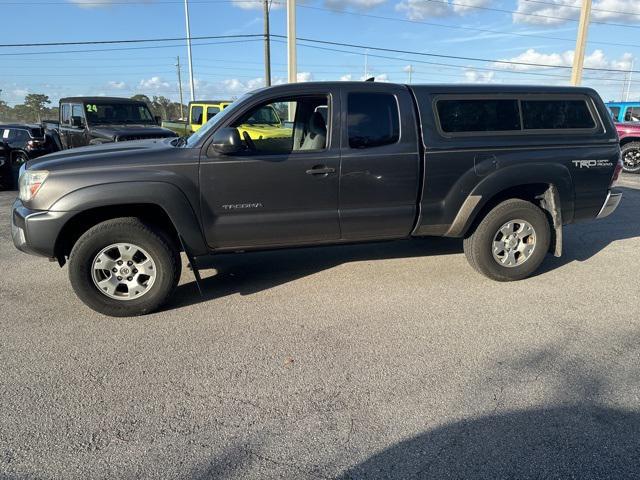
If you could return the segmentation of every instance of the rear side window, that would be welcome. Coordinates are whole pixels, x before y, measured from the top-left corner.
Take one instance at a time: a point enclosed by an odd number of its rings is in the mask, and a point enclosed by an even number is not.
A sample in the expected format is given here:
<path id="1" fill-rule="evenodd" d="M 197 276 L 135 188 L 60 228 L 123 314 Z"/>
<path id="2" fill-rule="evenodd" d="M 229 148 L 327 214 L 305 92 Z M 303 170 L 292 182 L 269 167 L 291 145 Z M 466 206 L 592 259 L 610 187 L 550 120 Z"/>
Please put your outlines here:
<path id="1" fill-rule="evenodd" d="M 523 120 L 525 130 L 558 129 L 592 129 L 597 126 L 585 100 L 522 100 L 522 106 Z"/>
<path id="2" fill-rule="evenodd" d="M 61 117 L 63 125 L 64 124 L 70 124 L 71 116 L 71 109 L 69 104 L 63 104 L 62 107 L 62 113 Z"/>
<path id="3" fill-rule="evenodd" d="M 202 124 L 203 112 L 203 107 L 201 106 L 195 106 L 192 108 L 191 117 L 191 123 L 194 124 L 200 125 Z"/>
<path id="4" fill-rule="evenodd" d="M 618 121 L 620 112 L 620 107 L 612 106 L 608 108 L 609 109 L 615 121 Z"/>
<path id="5" fill-rule="evenodd" d="M 521 130 L 518 101 L 514 99 L 454 99 L 438 101 L 437 106 L 441 129 L 446 133 L 516 131 Z"/>
<path id="6" fill-rule="evenodd" d="M 627 122 L 635 122 L 640 121 L 640 107 L 628 107 L 625 113 L 625 116 L 624 121 Z"/>
<path id="7" fill-rule="evenodd" d="M 211 107 L 207 107 L 207 121 L 208 121 L 212 118 L 218 113 L 220 112 L 220 108 L 213 106 L 209 106 Z"/>
<path id="8" fill-rule="evenodd" d="M 348 97 L 348 135 L 350 148 L 363 149 L 397 143 L 400 136 L 400 127 L 398 105 L 394 95 L 382 93 L 350 93 Z"/>

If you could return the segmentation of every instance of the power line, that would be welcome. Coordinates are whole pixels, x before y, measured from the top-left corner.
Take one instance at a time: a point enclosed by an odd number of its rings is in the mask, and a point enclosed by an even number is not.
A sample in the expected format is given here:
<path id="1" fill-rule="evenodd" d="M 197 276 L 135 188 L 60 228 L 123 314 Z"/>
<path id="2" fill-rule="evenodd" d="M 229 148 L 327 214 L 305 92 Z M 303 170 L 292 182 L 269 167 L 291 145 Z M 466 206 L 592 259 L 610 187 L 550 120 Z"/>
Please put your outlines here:
<path id="1" fill-rule="evenodd" d="M 5 53 L 0 53 L 0 56 L 13 56 L 36 55 L 67 54 L 65 53 L 89 53 L 98 52 L 117 51 L 138 50 L 151 49 L 172 48 L 176 47 L 181 48 L 185 46 L 182 44 L 173 44 L 171 45 L 148 46 L 140 47 L 106 48 L 104 49 L 76 50 L 49 51 L 35 52 Z M 210 42 L 192 44 L 193 46 L 216 45 L 225 44 L 246 43 L 262 41 L 262 38 L 254 38 L 256 39 L 233 40 L 228 41 Z"/>
<path id="2" fill-rule="evenodd" d="M 305 38 L 298 37 L 297 40 L 328 45 L 379 51 L 404 54 L 438 58 L 442 58 L 490 63 L 495 63 L 509 65 L 530 66 L 535 67 L 571 69 L 571 66 L 561 65 L 542 64 L 538 63 L 482 58 L 450 55 L 421 52 L 364 45 Z M 584 70 L 626 73 L 629 72 L 636 73 L 640 73 L 640 71 L 607 68 L 589 67 L 585 67 Z M 285 40 L 287 38 L 282 35 L 271 35 Z"/>
<path id="3" fill-rule="evenodd" d="M 26 43 L 18 44 L 0 44 L 0 47 L 4 48 L 13 47 L 31 47 L 54 46 L 98 45 L 109 44 L 120 44 L 143 43 L 157 42 L 180 41 L 186 40 L 186 37 L 170 37 L 168 38 L 134 39 L 118 40 L 83 41 L 65 42 Z M 263 34 L 242 34 L 238 35 L 221 35 L 209 36 L 191 37 L 192 40 L 227 39 L 236 38 L 248 38 L 263 37 Z"/>
<path id="4" fill-rule="evenodd" d="M 511 36 L 537 38 L 547 40 L 554 40 L 575 43 L 575 38 L 567 38 L 557 37 L 527 33 L 488 29 L 458 25 L 449 25 L 432 22 L 393 17 L 349 11 L 338 11 L 333 9 L 307 5 L 297 5 L 301 8 L 316 10 L 348 15 L 369 18 L 430 26 L 434 27 L 460 30 L 473 31 L 481 33 L 487 33 Z M 591 44 L 640 48 L 640 44 L 633 44 L 612 42 L 596 41 L 590 41 Z"/>
<path id="5" fill-rule="evenodd" d="M 566 17 L 560 17 L 556 16 L 522 12 L 511 10 L 480 6 L 461 3 L 451 2 L 444 0 L 423 0 L 428 2 L 444 4 L 450 6 L 458 6 L 468 8 L 491 11 L 520 15 L 544 18 L 548 19 L 569 21 L 574 22 L 578 22 L 578 19 Z M 640 26 L 598 21 L 590 21 L 590 23 L 636 29 L 640 28 Z"/>
<path id="6" fill-rule="evenodd" d="M 581 7 L 579 6 L 560 3 L 555 3 L 539 0 L 523 0 L 529 3 L 533 3 L 553 6 L 558 7 L 574 8 L 579 10 Z M 605 9 L 593 8 L 590 10 L 606 13 L 610 13 L 622 15 L 627 15 L 640 16 L 640 13 L 613 10 Z"/>

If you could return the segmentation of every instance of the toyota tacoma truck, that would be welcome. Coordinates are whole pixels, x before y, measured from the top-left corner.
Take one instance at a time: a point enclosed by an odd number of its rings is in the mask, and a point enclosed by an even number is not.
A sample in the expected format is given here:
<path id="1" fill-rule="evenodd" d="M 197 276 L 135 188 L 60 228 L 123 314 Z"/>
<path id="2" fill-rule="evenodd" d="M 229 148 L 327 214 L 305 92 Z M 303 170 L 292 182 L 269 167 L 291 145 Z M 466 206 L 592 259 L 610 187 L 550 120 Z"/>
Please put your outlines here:
<path id="1" fill-rule="evenodd" d="M 174 138 L 178 135 L 169 129 L 160 127 L 161 119 L 153 116 L 149 108 L 145 102 L 125 98 L 109 97 L 69 97 L 60 99 L 59 108 L 59 122 L 46 121 L 42 122 L 52 136 L 53 134 L 59 150 L 106 143 L 143 139 L 164 138 Z"/>
<path id="2" fill-rule="evenodd" d="M 615 210 L 622 196 L 613 189 L 623 165 L 615 125 L 599 95 L 589 88 L 520 86 L 406 85 L 365 82 L 320 82 L 273 86 L 242 96 L 191 137 L 110 144 L 55 153 L 27 162 L 20 175 L 20 192 L 12 211 L 12 236 L 17 249 L 67 263 L 71 285 L 80 299 L 94 310 L 113 316 L 139 315 L 155 310 L 169 298 L 181 275 L 181 254 L 183 250 L 198 280 L 198 268 L 214 254 L 254 250 L 439 236 L 463 238 L 464 251 L 472 267 L 491 279 L 502 281 L 522 280 L 535 272 L 549 253 L 561 255 L 563 224 L 605 217 Z M 238 132 L 265 105 L 294 121 L 289 137 L 253 138 Z"/>

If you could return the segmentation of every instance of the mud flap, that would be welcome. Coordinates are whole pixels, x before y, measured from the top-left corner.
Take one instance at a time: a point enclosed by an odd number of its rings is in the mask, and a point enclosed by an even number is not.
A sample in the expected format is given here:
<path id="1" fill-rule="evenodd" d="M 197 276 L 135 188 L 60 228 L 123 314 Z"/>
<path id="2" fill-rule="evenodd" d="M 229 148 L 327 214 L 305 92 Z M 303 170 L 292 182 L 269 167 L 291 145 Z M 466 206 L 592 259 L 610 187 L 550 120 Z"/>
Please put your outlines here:
<path id="1" fill-rule="evenodd" d="M 189 267 L 193 273 L 195 278 L 196 283 L 200 296 L 204 297 L 201 285 L 202 280 L 196 263 L 194 258 L 189 251 L 186 246 L 181 235 L 178 235 L 182 248 L 186 255 L 189 262 Z"/>
<path id="2" fill-rule="evenodd" d="M 554 185 L 550 185 L 541 198 L 541 205 L 544 210 L 548 212 L 552 220 L 552 224 L 554 231 L 553 238 L 553 242 L 550 247 L 550 251 L 552 251 L 555 257 L 560 257 L 562 254 L 563 239 L 562 218 L 560 207 L 559 194 L 556 187 Z"/>

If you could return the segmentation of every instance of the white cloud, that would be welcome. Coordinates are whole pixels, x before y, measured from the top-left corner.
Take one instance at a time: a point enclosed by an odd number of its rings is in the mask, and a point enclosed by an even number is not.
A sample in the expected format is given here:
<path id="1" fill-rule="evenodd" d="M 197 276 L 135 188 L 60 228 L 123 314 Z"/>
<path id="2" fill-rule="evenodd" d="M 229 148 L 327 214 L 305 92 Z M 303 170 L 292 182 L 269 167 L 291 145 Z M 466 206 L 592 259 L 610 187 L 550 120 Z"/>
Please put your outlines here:
<path id="1" fill-rule="evenodd" d="M 258 10 L 262 11 L 263 7 L 263 0 L 232 0 L 232 4 L 235 6 L 245 10 Z M 270 9 L 278 9 L 283 7 L 282 2 L 276 1 L 271 3 Z"/>
<path id="2" fill-rule="evenodd" d="M 546 0 L 554 5 L 532 2 L 525 0 L 518 0 L 517 10 L 513 15 L 513 22 L 531 24 L 552 26 L 566 23 L 570 19 L 578 19 L 582 0 Z M 640 23 L 640 2 L 636 0 L 596 0 L 592 6 L 591 19 L 601 21 L 613 21 L 629 23 Z"/>
<path id="3" fill-rule="evenodd" d="M 346 75 L 342 75 L 339 79 L 341 81 L 352 81 L 353 79 L 352 75 L 350 74 L 344 74 Z"/>
<path id="4" fill-rule="evenodd" d="M 552 53 L 548 54 L 539 52 L 534 49 L 529 49 L 524 52 L 514 57 L 507 59 L 500 59 L 505 61 L 518 62 L 530 64 L 540 64 L 553 67 L 568 66 L 572 66 L 574 57 L 574 50 L 569 50 L 559 53 Z M 630 69 L 633 59 L 633 55 L 629 53 L 625 53 L 618 59 L 608 60 L 602 50 L 596 49 L 591 54 L 585 55 L 584 66 L 591 68 L 608 68 L 624 70 Z M 542 67 L 534 65 L 523 65 L 499 63 L 494 63 L 493 66 L 500 68 L 521 71 L 525 71 L 550 67 Z"/>
<path id="5" fill-rule="evenodd" d="M 474 7 L 482 7 L 490 5 L 490 0 L 466 0 L 460 4 L 454 0 L 451 4 L 447 3 L 433 2 L 422 0 L 403 0 L 395 6 L 396 10 L 405 13 L 410 20 L 423 20 L 429 17 L 443 17 L 451 15 L 464 15 L 470 12 L 477 11 Z"/>
<path id="6" fill-rule="evenodd" d="M 472 69 L 467 69 L 464 73 L 464 77 L 466 82 L 471 83 L 493 83 L 494 81 L 495 72 L 491 71 L 479 71 Z"/>
<path id="7" fill-rule="evenodd" d="M 313 74 L 310 72 L 298 72 L 297 75 L 297 81 L 300 82 L 308 82 L 313 81 Z"/>
<path id="8" fill-rule="evenodd" d="M 141 79 L 137 87 L 137 88 L 144 91 L 141 93 L 150 94 L 163 94 L 172 93 L 177 89 L 169 83 L 158 76 L 155 76 L 148 79 Z"/>
<path id="9" fill-rule="evenodd" d="M 325 0 L 324 2 L 327 7 L 338 10 L 343 10 L 347 8 L 351 8 L 355 9 L 364 10 L 371 9 L 386 3 L 387 0 Z"/>
<path id="10" fill-rule="evenodd" d="M 109 81 L 107 85 L 111 88 L 114 89 L 122 90 L 127 88 L 127 84 L 125 82 L 121 81 Z"/>

